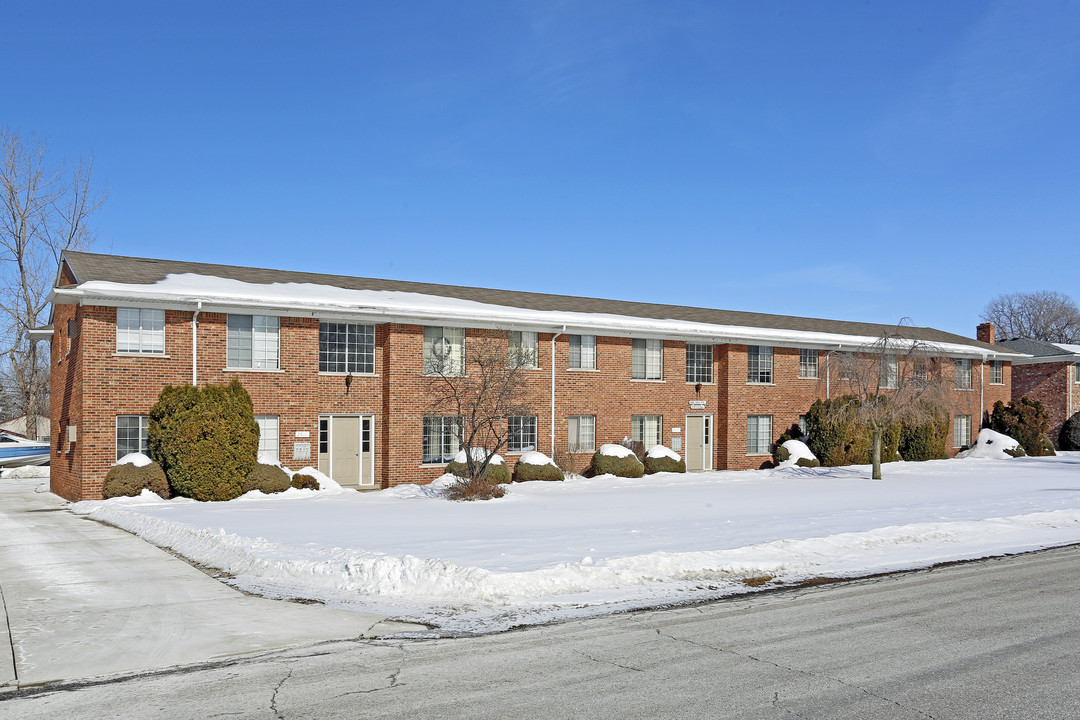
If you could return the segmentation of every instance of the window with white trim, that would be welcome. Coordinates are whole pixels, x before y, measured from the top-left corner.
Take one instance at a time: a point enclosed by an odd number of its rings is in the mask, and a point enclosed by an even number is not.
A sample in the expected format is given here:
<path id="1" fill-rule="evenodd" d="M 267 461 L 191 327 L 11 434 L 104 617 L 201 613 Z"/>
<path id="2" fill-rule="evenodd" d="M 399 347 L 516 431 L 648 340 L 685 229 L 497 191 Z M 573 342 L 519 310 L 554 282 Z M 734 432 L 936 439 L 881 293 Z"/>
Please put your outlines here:
<path id="1" fill-rule="evenodd" d="M 536 449 L 537 443 L 537 416 L 509 416 L 508 421 L 508 452 L 528 452 Z"/>
<path id="2" fill-rule="evenodd" d="M 375 374 L 375 326 L 371 325 L 324 321 L 319 324 L 319 372 L 335 372 L 359 374 Z"/>
<path id="3" fill-rule="evenodd" d="M 1074 382 L 1080 383 L 1080 363 L 1074 363 Z"/>
<path id="4" fill-rule="evenodd" d="M 686 383 L 711 383 L 713 379 L 713 346 L 709 344 L 686 343 Z"/>
<path id="5" fill-rule="evenodd" d="M 749 346 L 747 351 L 748 359 L 748 369 L 747 382 L 768 384 L 773 382 L 773 348 L 769 346 Z"/>
<path id="6" fill-rule="evenodd" d="M 662 340 L 654 339 L 635 338 L 632 342 L 632 379 L 658 380 L 662 379 Z"/>
<path id="7" fill-rule="evenodd" d="M 1003 375 L 1003 361 L 997 360 L 993 360 L 990 364 L 990 384 L 1000 385 L 1004 384 Z"/>
<path id="8" fill-rule="evenodd" d="M 747 427 L 747 455 L 763 455 L 771 453 L 772 437 L 772 415 L 749 415 Z"/>
<path id="9" fill-rule="evenodd" d="M 509 362 L 511 367 L 528 368 L 538 368 L 538 333 L 533 331 L 509 331 Z"/>
<path id="10" fill-rule="evenodd" d="M 971 427 L 971 415 L 960 415 L 955 417 L 954 422 L 954 448 L 962 448 L 970 445 Z"/>
<path id="11" fill-rule="evenodd" d="M 569 368 L 574 369 L 596 369 L 596 337 L 592 335 L 569 335 Z"/>
<path id="12" fill-rule="evenodd" d="M 882 355 L 880 361 L 880 368 L 879 387 L 885 389 L 897 389 L 899 380 L 899 367 L 897 355 Z"/>
<path id="13" fill-rule="evenodd" d="M 972 367 L 970 359 L 955 359 L 955 388 L 961 390 L 968 390 L 972 389 Z"/>
<path id="14" fill-rule="evenodd" d="M 569 416 L 568 427 L 568 443 L 570 452 L 593 452 L 595 448 L 595 416 L 587 415 Z"/>
<path id="15" fill-rule="evenodd" d="M 464 329 L 455 327 L 425 326 L 423 344 L 423 374 L 433 375 L 460 376 L 464 374 Z"/>
<path id="16" fill-rule="evenodd" d="M 276 463 L 279 459 L 279 416 L 273 415 L 255 415 L 254 417 L 260 432 L 258 455 L 259 462 L 268 463 Z"/>
<path id="17" fill-rule="evenodd" d="M 116 459 L 118 460 L 131 453 L 141 453 L 148 456 L 148 429 L 149 415 L 117 415 L 116 420 Z"/>
<path id="18" fill-rule="evenodd" d="M 165 311 L 157 309 L 123 308 L 116 308 L 116 351 L 120 353 L 165 354 Z"/>
<path id="19" fill-rule="evenodd" d="M 814 379 L 818 378 L 818 367 L 819 351 L 815 349 L 800 348 L 800 355 L 799 378 L 804 379 Z"/>
<path id="20" fill-rule="evenodd" d="M 446 463 L 451 461 L 461 448 L 457 432 L 459 418 L 452 416 L 425 416 L 423 418 L 422 463 Z"/>
<path id="21" fill-rule="evenodd" d="M 227 367 L 275 370 L 279 369 L 279 318 L 275 316 L 247 315 L 239 315 L 229 314 L 227 320 Z"/>
<path id="22" fill-rule="evenodd" d="M 662 416 L 658 415 L 634 415 L 631 419 L 631 439 L 637 442 L 641 442 L 646 450 L 661 443 Z"/>

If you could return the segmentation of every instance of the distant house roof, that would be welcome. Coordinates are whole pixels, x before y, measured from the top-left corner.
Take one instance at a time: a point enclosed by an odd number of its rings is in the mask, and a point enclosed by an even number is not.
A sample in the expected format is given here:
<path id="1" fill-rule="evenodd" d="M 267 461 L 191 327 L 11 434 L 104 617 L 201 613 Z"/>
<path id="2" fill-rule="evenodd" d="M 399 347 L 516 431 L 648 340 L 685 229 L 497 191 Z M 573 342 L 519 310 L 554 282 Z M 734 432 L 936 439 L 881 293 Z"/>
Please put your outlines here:
<path id="1" fill-rule="evenodd" d="M 998 344 L 1031 357 L 1016 360 L 1017 364 L 1028 364 L 1050 362 L 1065 362 L 1070 363 L 1080 361 L 1080 345 L 1054 343 L 1026 338 L 1017 338 L 998 342 Z"/>
<path id="2" fill-rule="evenodd" d="M 259 307 L 272 308 L 286 315 L 323 316 L 341 314 L 377 322 L 468 323 L 478 327 L 517 327 L 626 336 L 651 335 L 734 343 L 850 347 L 897 333 L 898 327 L 890 325 L 505 290 L 120 256 L 69 251 L 62 258 L 77 283 L 53 290 L 54 303 L 91 302 L 116 305 L 137 300 L 186 309 L 201 301 L 209 311 Z M 931 343 L 947 354 L 1012 358 L 1013 350 L 927 327 L 904 327 L 899 330 L 906 339 Z"/>
<path id="3" fill-rule="evenodd" d="M 26 433 L 26 417 L 22 416 L 0 423 L 0 429 L 25 437 L 35 440 L 40 439 L 49 439 L 50 435 L 50 418 L 46 415 L 39 415 L 37 419 L 37 431 L 36 435 L 32 437 Z"/>

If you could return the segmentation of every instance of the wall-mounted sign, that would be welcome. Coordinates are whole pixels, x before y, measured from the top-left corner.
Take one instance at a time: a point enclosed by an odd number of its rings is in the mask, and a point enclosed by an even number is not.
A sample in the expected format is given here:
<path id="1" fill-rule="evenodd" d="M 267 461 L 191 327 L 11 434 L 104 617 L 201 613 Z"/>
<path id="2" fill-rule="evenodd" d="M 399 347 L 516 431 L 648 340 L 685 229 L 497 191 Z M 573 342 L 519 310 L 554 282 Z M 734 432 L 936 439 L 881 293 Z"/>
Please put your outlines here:
<path id="1" fill-rule="evenodd" d="M 705 409 L 706 405 L 706 400 L 690 400 L 689 403 L 690 409 L 695 410 L 701 410 Z"/>
<path id="2" fill-rule="evenodd" d="M 299 430 L 295 432 L 295 437 L 300 438 L 310 438 L 310 431 L 299 431 Z"/>

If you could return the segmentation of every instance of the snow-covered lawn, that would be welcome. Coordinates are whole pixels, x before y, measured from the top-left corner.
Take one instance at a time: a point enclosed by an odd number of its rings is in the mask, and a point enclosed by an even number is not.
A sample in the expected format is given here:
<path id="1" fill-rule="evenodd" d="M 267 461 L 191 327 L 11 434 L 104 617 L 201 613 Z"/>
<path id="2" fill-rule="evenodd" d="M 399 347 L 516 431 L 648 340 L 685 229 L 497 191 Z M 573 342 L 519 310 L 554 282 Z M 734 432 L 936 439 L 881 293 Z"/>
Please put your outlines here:
<path id="1" fill-rule="evenodd" d="M 853 576 L 1080 542 L 1080 452 L 1050 458 L 966 459 L 885 465 L 883 481 L 871 481 L 868 466 L 653 475 L 633 480 L 610 477 L 515 484 L 502 500 L 455 503 L 442 498 L 437 487 L 403 486 L 377 492 L 291 490 L 271 497 L 254 492 L 228 503 L 200 503 L 184 499 L 162 500 L 152 496 L 77 503 L 74 511 L 131 530 L 147 540 L 229 573 L 237 587 L 271 596 L 319 599 L 333 605 L 380 612 L 436 625 L 442 632 L 478 632 L 634 607 L 699 600 L 752 591 L 742 580 L 766 575 L 787 583 L 819 576 Z"/>

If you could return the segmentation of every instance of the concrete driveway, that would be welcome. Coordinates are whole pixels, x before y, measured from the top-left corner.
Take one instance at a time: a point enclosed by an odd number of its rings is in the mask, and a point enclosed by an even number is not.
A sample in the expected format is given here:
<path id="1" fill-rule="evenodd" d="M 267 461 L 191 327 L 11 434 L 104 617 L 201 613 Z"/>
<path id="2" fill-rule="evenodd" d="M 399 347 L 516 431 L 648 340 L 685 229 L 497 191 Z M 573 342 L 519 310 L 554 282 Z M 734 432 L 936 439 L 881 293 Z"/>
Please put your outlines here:
<path id="1" fill-rule="evenodd" d="M 381 616 L 246 596 L 171 555 L 123 531 L 72 515 L 62 499 L 48 492 L 41 479 L 0 479 L 0 597 L 7 622 L 0 623 L 0 692 L 47 683 L 143 671 L 331 640 L 378 636 L 423 628 L 387 621 Z"/>

